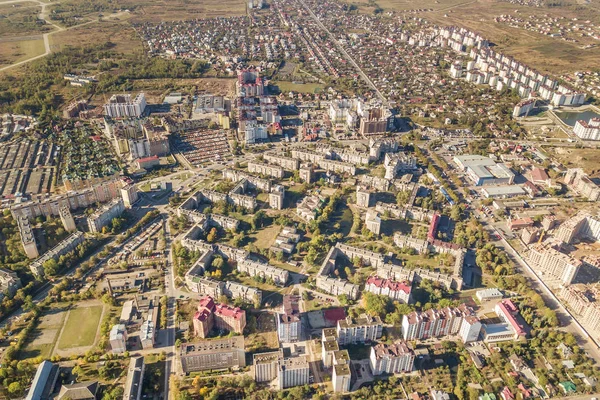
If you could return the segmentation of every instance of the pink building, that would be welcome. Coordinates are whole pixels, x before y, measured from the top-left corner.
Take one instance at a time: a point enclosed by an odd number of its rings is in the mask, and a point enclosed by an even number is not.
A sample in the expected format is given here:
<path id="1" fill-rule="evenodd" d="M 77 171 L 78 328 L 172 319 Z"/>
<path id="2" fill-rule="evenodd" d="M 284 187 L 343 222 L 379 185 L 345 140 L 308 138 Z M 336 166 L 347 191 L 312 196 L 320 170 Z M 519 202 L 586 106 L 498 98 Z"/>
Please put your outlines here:
<path id="1" fill-rule="evenodd" d="M 389 297 L 394 300 L 406 303 L 411 303 L 411 293 L 412 287 L 411 283 L 407 281 L 399 282 L 374 276 L 370 276 L 366 281 L 365 290 L 372 293 Z"/>

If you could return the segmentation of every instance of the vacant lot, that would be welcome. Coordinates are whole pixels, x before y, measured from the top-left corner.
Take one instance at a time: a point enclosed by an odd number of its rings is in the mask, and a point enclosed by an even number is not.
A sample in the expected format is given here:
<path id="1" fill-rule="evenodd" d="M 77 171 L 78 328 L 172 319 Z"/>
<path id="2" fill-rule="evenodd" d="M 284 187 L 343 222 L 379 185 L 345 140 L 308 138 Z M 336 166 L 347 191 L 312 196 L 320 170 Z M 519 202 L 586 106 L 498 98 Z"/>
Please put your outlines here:
<path id="1" fill-rule="evenodd" d="M 16 4 L 0 4 L 0 37 L 3 38 L 28 34 L 37 34 L 50 31 L 54 28 L 50 24 L 45 24 L 43 20 L 38 20 L 38 16 L 41 12 L 41 8 L 37 3 L 31 2 L 24 2 Z"/>
<path id="2" fill-rule="evenodd" d="M 94 344 L 96 334 L 100 324 L 100 320 L 102 313 L 103 305 L 80 306 L 70 311 L 68 317 L 58 344 L 59 349 L 63 350 L 76 347 L 91 346 Z"/>
<path id="3" fill-rule="evenodd" d="M 583 168 L 586 173 L 593 177 L 597 177 L 600 172 L 600 166 L 598 162 L 600 159 L 600 149 L 592 149 L 586 148 L 577 149 L 579 148 L 546 147 L 545 149 L 550 155 L 556 157 L 566 168 Z"/>
<path id="4" fill-rule="evenodd" d="M 64 323 L 68 311 L 68 306 L 64 304 L 52 307 L 52 308 L 40 318 L 40 322 L 37 327 L 33 332 L 31 339 L 20 354 L 20 359 L 29 359 L 39 357 L 47 358 L 51 357 L 60 331 Z"/>
<path id="5" fill-rule="evenodd" d="M 323 85 L 316 83 L 297 83 L 285 81 L 277 81 L 272 83 L 279 88 L 281 92 L 285 94 L 291 91 L 305 93 L 320 93 L 323 89 Z"/>
<path id="6" fill-rule="evenodd" d="M 43 39 L 40 37 L 33 36 L 24 40 L 18 40 L 4 39 L 0 40 L 0 67 L 12 64 L 16 62 L 22 61 L 44 53 L 45 49 Z"/>
<path id="7" fill-rule="evenodd" d="M 201 2 L 185 0 L 149 0 L 140 5 L 139 0 L 123 0 L 118 3 L 124 8 L 131 8 L 135 17 L 135 22 L 155 22 L 203 18 L 244 15 L 246 11 L 246 2 L 242 0 L 234 0 L 225 2 L 216 0 L 205 0 Z"/>
<path id="8" fill-rule="evenodd" d="M 115 45 L 114 51 L 129 53 L 137 51 L 142 51 L 143 47 L 139 38 L 129 23 L 125 21 L 98 21 L 50 35 L 50 42 L 52 51 L 58 51 L 68 46 L 75 47 L 86 46 L 109 42 Z M 76 37 L 77 41 L 72 40 Z"/>

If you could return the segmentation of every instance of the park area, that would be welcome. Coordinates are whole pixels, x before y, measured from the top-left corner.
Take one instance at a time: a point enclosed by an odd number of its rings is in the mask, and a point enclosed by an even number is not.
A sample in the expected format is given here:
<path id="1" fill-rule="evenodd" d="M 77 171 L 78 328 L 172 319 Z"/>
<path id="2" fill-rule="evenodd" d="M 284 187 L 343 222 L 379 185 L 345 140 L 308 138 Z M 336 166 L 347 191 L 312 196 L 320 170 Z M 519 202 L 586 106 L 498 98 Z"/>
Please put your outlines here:
<path id="1" fill-rule="evenodd" d="M 23 360 L 40 357 L 49 358 L 55 355 L 66 356 L 87 351 L 96 343 L 99 328 L 104 307 L 99 301 L 94 300 L 77 303 L 76 305 L 64 303 L 53 304 L 50 309 L 40 317 L 40 322 L 33 332 L 31 340 L 21 353 L 19 358 Z"/>

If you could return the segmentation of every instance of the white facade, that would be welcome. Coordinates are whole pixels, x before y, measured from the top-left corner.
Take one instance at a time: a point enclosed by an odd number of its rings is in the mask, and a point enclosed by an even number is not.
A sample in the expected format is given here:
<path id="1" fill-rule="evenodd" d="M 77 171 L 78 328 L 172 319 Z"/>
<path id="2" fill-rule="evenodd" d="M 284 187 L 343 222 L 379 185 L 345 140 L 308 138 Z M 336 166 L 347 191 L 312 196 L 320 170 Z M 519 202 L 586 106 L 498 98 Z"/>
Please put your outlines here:
<path id="1" fill-rule="evenodd" d="M 112 118 L 131 117 L 140 117 L 144 111 L 147 105 L 144 93 L 140 93 L 132 100 L 130 94 L 118 95 L 113 95 L 109 100 L 109 102 L 104 105 L 104 114 Z"/>

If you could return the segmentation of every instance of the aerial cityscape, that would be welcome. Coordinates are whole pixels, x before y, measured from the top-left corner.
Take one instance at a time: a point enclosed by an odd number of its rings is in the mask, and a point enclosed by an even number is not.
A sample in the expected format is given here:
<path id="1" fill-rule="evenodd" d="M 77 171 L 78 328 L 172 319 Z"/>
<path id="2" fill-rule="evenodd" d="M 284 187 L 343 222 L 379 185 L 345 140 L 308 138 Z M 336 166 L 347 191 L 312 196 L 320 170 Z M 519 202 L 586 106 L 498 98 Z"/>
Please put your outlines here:
<path id="1" fill-rule="evenodd" d="M 404 399 L 409 400 L 509 400 L 548 399 L 595 400 L 600 396 L 600 3 L 596 0 L 425 0 L 419 3 L 399 0 L 145 0 L 0 0 L 0 400 Z"/>

